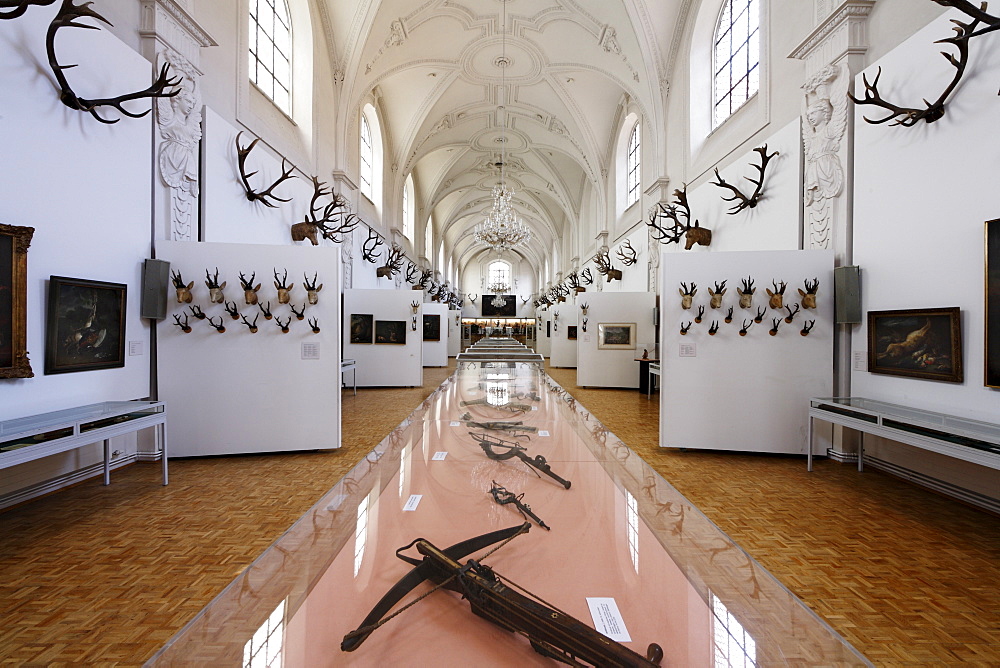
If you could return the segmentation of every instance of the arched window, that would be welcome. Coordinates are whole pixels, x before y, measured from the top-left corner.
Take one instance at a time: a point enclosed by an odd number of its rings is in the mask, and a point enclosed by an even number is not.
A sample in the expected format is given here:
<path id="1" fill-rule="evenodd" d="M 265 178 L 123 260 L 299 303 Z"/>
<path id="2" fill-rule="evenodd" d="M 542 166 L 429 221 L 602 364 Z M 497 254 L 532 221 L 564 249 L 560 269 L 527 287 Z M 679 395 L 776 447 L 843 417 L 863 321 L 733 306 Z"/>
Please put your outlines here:
<path id="1" fill-rule="evenodd" d="M 412 189 L 412 176 L 407 176 L 402 193 L 402 222 L 403 234 L 412 241 L 413 239 L 413 218 L 410 201 L 410 192 Z"/>
<path id="2" fill-rule="evenodd" d="M 511 265 L 504 261 L 497 260 L 490 263 L 488 267 L 488 286 L 501 285 L 505 286 L 504 293 L 512 289 L 511 280 Z"/>
<path id="3" fill-rule="evenodd" d="M 424 251 L 423 255 L 430 262 L 432 261 L 433 253 L 433 223 L 431 219 L 429 219 L 426 224 L 425 228 Z"/>
<path id="4" fill-rule="evenodd" d="M 717 127 L 750 99 L 759 90 L 759 26 L 760 0 L 725 0 L 716 30 L 714 44 L 714 62 L 713 127 Z"/>
<path id="5" fill-rule="evenodd" d="M 374 156 L 372 138 L 370 126 L 366 116 L 362 113 L 361 120 L 360 143 L 360 170 L 361 192 L 371 200 L 373 200 L 373 170 Z"/>
<path id="6" fill-rule="evenodd" d="M 292 46 L 291 25 L 288 6 L 286 0 L 249 0 L 249 74 L 251 82 L 277 105 L 285 113 L 291 116 L 291 60 Z"/>
<path id="7" fill-rule="evenodd" d="M 626 200 L 625 204 L 626 208 L 639 200 L 640 170 L 640 124 L 636 123 L 630 134 L 627 148 L 626 163 Z"/>

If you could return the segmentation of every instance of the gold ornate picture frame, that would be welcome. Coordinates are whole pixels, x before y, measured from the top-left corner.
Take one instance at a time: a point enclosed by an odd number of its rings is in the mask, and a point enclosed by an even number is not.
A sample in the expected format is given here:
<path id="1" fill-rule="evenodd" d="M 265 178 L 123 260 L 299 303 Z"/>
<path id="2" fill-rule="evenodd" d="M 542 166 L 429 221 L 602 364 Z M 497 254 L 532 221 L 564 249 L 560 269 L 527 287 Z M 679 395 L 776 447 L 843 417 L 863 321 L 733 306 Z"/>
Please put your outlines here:
<path id="1" fill-rule="evenodd" d="M 34 376 L 27 353 L 27 253 L 35 228 L 8 225 L 0 223 L 0 379 L 29 378 Z"/>
<path id="2" fill-rule="evenodd" d="M 633 350 L 636 348 L 636 323 L 598 323 L 598 349 L 604 349 Z"/>

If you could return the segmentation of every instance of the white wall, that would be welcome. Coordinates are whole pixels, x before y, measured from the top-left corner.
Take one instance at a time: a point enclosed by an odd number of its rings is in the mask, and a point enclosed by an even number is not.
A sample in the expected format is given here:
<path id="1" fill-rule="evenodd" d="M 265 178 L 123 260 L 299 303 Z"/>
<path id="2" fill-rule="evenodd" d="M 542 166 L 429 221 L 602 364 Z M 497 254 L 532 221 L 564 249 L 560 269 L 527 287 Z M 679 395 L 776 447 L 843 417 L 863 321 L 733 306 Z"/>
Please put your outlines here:
<path id="1" fill-rule="evenodd" d="M 27 259 L 27 346 L 35 378 L 0 380 L 0 420 L 103 401 L 141 398 L 149 395 L 149 326 L 138 316 L 142 261 L 149 253 L 151 115 L 141 119 L 124 118 L 111 126 L 62 104 L 49 72 L 45 50 L 45 33 L 57 7 L 33 7 L 20 19 L 3 21 L 0 33 L 0 101 L 0 141 L 5 159 L 0 160 L 0 223 L 36 228 Z M 139 342 L 142 353 L 127 357 L 123 368 L 50 375 L 43 375 L 48 277 L 56 275 L 128 284 L 126 342 Z M 111 96 L 147 87 L 152 79 L 151 65 L 107 30 L 60 30 L 58 48 L 60 62 L 81 64 L 66 73 L 78 95 L 93 97 Z M 0 493 L 20 488 L 93 464 L 102 458 L 96 445 L 4 470 Z M 135 438 L 115 442 L 114 448 L 135 452 Z M 131 109 L 149 108 L 148 100 L 129 104 Z"/>
<path id="2" fill-rule="evenodd" d="M 830 396 L 832 385 L 833 323 L 833 250 L 710 253 L 699 255 L 664 254 L 661 311 L 661 446 L 805 454 L 809 397 Z M 782 321 L 788 312 L 767 309 L 772 280 L 787 282 L 783 304 L 794 309 L 805 279 L 819 278 L 816 311 L 801 309 L 790 325 Z M 740 279 L 753 276 L 756 290 L 751 310 L 739 308 Z M 725 279 L 727 283 L 722 309 L 710 309 L 708 289 Z M 683 310 L 678 292 L 680 282 L 698 284 L 691 310 Z M 745 337 L 738 334 L 743 323 L 756 317 L 759 307 L 767 308 L 762 323 L 751 325 Z M 693 322 L 699 306 L 706 307 L 703 321 L 681 336 L 680 323 Z M 817 321 L 808 337 L 799 335 L 805 319 Z M 777 336 L 768 335 L 775 317 L 781 317 Z M 714 319 L 719 323 L 718 334 L 709 337 L 708 330 Z M 734 306 L 733 323 L 723 322 L 729 306 Z M 825 451 L 817 440 L 817 452 Z"/>
<path id="3" fill-rule="evenodd" d="M 423 382 L 421 317 L 419 307 L 416 314 L 417 326 L 415 331 L 411 326 L 413 316 L 412 302 L 420 303 L 420 291 L 374 290 L 344 290 L 343 315 L 343 358 L 357 360 L 357 385 L 361 387 L 384 386 L 421 386 Z M 391 344 L 350 344 L 349 339 L 349 323 L 351 314 L 373 314 L 373 321 L 403 321 L 407 323 L 405 345 Z"/>
<path id="4" fill-rule="evenodd" d="M 577 324 L 578 307 L 571 298 L 550 308 L 550 313 L 554 316 L 557 311 L 559 315 L 558 320 L 553 322 L 553 335 L 551 339 L 551 354 L 550 365 L 554 367 L 573 368 L 577 367 L 577 340 L 568 340 L 568 326 Z"/>
<path id="5" fill-rule="evenodd" d="M 634 358 L 641 357 L 643 344 L 655 340 L 655 329 L 653 315 L 656 296 L 652 293 L 629 293 L 595 292 L 582 294 L 579 299 L 588 302 L 588 329 L 586 333 L 579 330 L 577 344 L 577 385 L 587 387 L 608 387 L 639 388 L 639 363 Z M 598 349 L 598 327 L 599 323 L 636 323 L 636 349 L 624 350 Z"/>
<path id="6" fill-rule="evenodd" d="M 180 271 L 186 281 L 195 281 L 193 302 L 218 323 L 220 316 L 227 330 L 220 335 L 208 322 L 189 317 L 192 333 L 185 334 L 174 323 L 173 314 L 189 313 L 188 305 L 178 304 L 170 287 L 168 318 L 158 324 L 158 370 L 160 395 L 169 408 L 169 450 L 172 457 L 337 448 L 340 444 L 340 377 L 339 248 L 184 242 L 158 242 L 158 258 L 170 261 L 172 270 Z M 318 274 L 318 283 L 323 285 L 317 304 L 304 307 L 307 320 L 297 321 L 288 305 L 279 305 L 272 277 L 275 266 L 280 274 L 287 268 L 289 285 L 294 283 L 290 303 L 300 309 L 307 302 L 302 276 Z M 222 304 L 210 304 L 204 280 L 204 270 L 218 268 L 227 285 L 224 294 L 259 331 L 253 335 L 241 320 L 232 320 Z M 262 305 L 268 302 L 275 319 L 266 320 L 257 306 L 246 304 L 239 280 L 240 271 L 248 276 L 254 270 L 261 285 L 257 298 Z M 292 319 L 287 335 L 278 328 L 275 318 Z M 306 358 L 306 347 L 318 346 L 318 359 Z M 314 334 L 307 321 L 317 318 L 321 333 Z"/>
<path id="7" fill-rule="evenodd" d="M 448 336 L 447 353 L 449 357 L 456 357 L 461 351 L 462 339 L 461 312 L 458 310 L 450 310 L 447 315 Z"/>
<path id="8" fill-rule="evenodd" d="M 552 350 L 552 337 L 546 334 L 548 330 L 551 334 L 551 325 L 547 324 L 552 320 L 552 314 L 551 310 L 540 310 L 536 312 L 536 342 L 535 351 L 544 357 L 550 358 Z"/>
<path id="9" fill-rule="evenodd" d="M 440 341 L 423 341 L 423 367 L 439 367 L 448 365 L 449 333 L 450 329 L 449 322 L 453 325 L 454 318 L 449 316 L 447 305 L 434 302 L 430 302 L 422 304 L 422 315 L 418 315 L 418 335 L 422 336 L 422 323 L 424 315 L 437 315 L 440 320 Z"/>

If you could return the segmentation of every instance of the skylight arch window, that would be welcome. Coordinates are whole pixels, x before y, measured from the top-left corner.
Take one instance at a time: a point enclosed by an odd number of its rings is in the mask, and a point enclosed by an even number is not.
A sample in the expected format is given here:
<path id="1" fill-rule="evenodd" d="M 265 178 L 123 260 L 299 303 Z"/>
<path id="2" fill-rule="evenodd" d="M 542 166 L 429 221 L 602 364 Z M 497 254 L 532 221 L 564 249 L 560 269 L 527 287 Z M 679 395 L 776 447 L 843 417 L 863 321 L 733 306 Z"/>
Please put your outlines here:
<path id="1" fill-rule="evenodd" d="M 626 200 L 625 204 L 626 208 L 637 202 L 639 198 L 641 143 L 640 124 L 636 123 L 630 134 L 627 147 L 626 162 Z"/>
<path id="2" fill-rule="evenodd" d="M 287 115 L 291 116 L 292 82 L 292 69 L 291 65 L 292 43 L 291 23 L 288 6 L 286 0 L 249 0 L 249 78 L 253 84 L 279 107 Z"/>
<path id="3" fill-rule="evenodd" d="M 760 34 L 759 30 L 760 0 L 724 0 L 715 34 L 713 60 L 713 127 L 717 127 L 748 101 L 759 90 L 760 62 Z"/>
<path id="4" fill-rule="evenodd" d="M 370 125 L 366 116 L 362 113 L 361 120 L 360 143 L 359 151 L 360 153 L 360 170 L 361 192 L 371 200 L 373 199 L 373 171 L 374 155 L 371 130 Z"/>
<path id="5" fill-rule="evenodd" d="M 490 263 L 488 267 L 488 286 L 499 285 L 505 286 L 508 291 L 511 286 L 511 265 L 504 261 L 497 260 Z"/>

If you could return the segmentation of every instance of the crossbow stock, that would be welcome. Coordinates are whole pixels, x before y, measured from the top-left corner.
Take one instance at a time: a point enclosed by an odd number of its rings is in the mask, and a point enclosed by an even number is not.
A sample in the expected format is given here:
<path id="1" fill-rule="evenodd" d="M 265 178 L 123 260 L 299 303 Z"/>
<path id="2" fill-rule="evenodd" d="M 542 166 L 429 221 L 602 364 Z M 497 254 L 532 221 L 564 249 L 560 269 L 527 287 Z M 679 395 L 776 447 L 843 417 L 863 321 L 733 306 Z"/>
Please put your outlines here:
<path id="1" fill-rule="evenodd" d="M 569 490 L 571 486 L 571 482 L 562 478 L 551 470 L 550 466 L 542 455 L 531 456 L 526 453 L 526 449 L 519 444 L 483 433 L 468 432 L 476 440 L 488 458 L 497 461 L 503 461 L 516 457 L 537 471 L 544 473 Z"/>
<path id="2" fill-rule="evenodd" d="M 663 653 L 661 647 L 652 642 L 643 656 L 612 640 L 568 614 L 515 591 L 504 582 L 513 584 L 477 560 L 470 559 L 463 565 L 459 560 L 472 553 L 499 542 L 486 556 L 514 538 L 530 529 L 530 522 L 521 525 L 492 532 L 440 549 L 425 539 L 419 538 L 396 551 L 397 558 L 416 566 L 392 587 L 375 606 L 357 629 L 345 635 L 341 645 L 343 651 L 355 651 L 373 631 L 411 604 L 388 616 L 389 611 L 419 584 L 429 580 L 437 585 L 432 591 L 442 588 L 457 592 L 469 601 L 473 613 L 502 628 L 526 637 L 535 651 L 542 655 L 573 666 L 641 667 L 659 666 Z M 413 546 L 422 555 L 422 559 L 401 554 Z"/>

